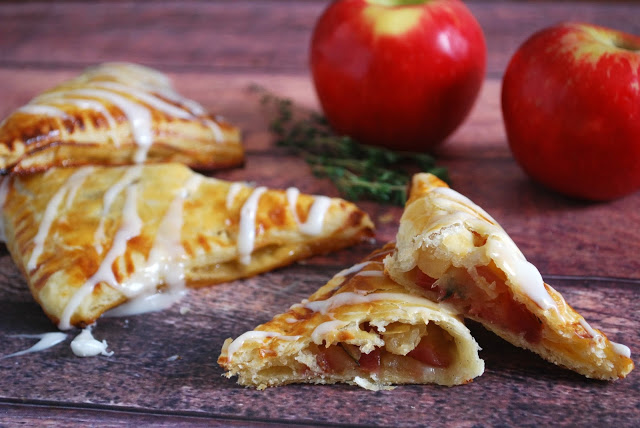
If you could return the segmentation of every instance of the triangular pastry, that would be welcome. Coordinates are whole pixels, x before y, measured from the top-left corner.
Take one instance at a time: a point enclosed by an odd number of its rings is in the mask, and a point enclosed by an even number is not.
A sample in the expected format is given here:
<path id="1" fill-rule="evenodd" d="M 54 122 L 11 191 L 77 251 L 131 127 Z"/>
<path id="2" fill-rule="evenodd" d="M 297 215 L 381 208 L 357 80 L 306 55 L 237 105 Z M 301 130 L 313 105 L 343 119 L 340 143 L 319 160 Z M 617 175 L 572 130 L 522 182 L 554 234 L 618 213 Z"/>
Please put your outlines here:
<path id="1" fill-rule="evenodd" d="M 486 212 L 467 198 L 452 190 L 444 183 L 431 174 L 417 174 L 413 179 L 410 195 L 401 218 L 397 239 L 397 250 L 385 260 L 385 266 L 390 276 L 413 292 L 421 294 L 435 301 L 448 303 L 468 317 L 481 323 L 487 328 L 515 345 L 535 352 L 547 360 L 592 378 L 605 379 L 623 378 L 634 368 L 629 349 L 625 346 L 609 341 L 603 333 L 590 326 L 585 319 L 567 304 L 561 294 L 544 282 L 537 268 L 527 261 L 516 245 L 498 223 Z"/>
<path id="2" fill-rule="evenodd" d="M 396 384 L 435 383 L 448 386 L 466 383 L 483 373 L 484 363 L 478 356 L 478 346 L 463 323 L 447 307 L 410 293 L 384 274 L 382 259 L 394 249 L 391 243 L 384 248 L 376 251 L 362 262 L 337 274 L 325 285 L 305 300 L 252 331 L 246 332 L 234 340 L 226 339 L 218 362 L 226 371 L 226 377 L 237 375 L 239 384 L 263 389 L 270 386 L 294 383 L 332 384 L 340 382 L 358 385 L 367 389 L 380 390 Z"/>
<path id="3" fill-rule="evenodd" d="M 167 76 L 152 69 L 129 63 L 107 63 L 88 69 L 77 77 L 43 93 L 15 111 L 0 124 L 0 173 L 29 173 L 57 166 L 106 165 L 120 165 L 137 163 L 180 162 L 198 169 L 209 169 L 242 165 L 244 155 L 238 129 L 219 117 L 212 117 L 195 101 L 182 97 L 173 89 Z"/>
<path id="4" fill-rule="evenodd" d="M 33 295 L 49 317 L 63 329 L 90 324 L 104 312 L 127 301 L 140 302 L 146 297 L 150 306 L 181 293 L 184 285 L 191 286 L 207 285 L 249 276 L 285 265 L 308 256 L 348 246 L 372 235 L 373 226 L 368 216 L 353 204 L 341 199 L 301 194 L 297 189 L 273 190 L 205 177 L 180 164 L 159 164 L 122 167 L 103 167 L 55 168 L 46 172 L 25 176 L 12 175 L 4 178 L 0 191 L 7 245 L 14 260 L 25 276 Z M 158 288 L 165 292 L 156 294 Z"/>

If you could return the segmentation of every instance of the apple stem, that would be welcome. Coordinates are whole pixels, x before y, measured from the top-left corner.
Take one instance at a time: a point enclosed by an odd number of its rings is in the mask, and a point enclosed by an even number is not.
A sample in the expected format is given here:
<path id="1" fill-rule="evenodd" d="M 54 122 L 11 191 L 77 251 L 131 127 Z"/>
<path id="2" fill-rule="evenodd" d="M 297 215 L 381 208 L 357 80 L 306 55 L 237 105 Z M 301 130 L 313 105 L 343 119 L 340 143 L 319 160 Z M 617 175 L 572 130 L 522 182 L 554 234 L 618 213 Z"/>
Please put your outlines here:
<path id="1" fill-rule="evenodd" d="M 624 40 L 616 39 L 614 39 L 613 44 L 617 48 L 629 51 L 634 52 L 640 53 L 640 44 L 638 44 Z"/>

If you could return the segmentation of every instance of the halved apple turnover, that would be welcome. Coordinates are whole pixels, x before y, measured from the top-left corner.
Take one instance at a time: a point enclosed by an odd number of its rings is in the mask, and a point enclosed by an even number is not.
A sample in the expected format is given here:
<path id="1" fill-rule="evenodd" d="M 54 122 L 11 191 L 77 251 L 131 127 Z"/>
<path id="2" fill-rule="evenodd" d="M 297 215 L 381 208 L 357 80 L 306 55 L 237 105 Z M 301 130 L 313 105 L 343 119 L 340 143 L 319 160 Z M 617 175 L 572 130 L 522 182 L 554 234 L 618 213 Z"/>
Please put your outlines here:
<path id="1" fill-rule="evenodd" d="M 384 274 L 382 260 L 394 248 L 391 244 L 375 252 L 362 262 L 337 274 L 325 285 L 305 300 L 252 331 L 225 341 L 218 363 L 227 370 L 227 377 L 237 375 L 239 384 L 261 388 L 292 383 L 329 384 L 343 382 L 375 390 L 387 388 L 395 384 L 435 383 L 449 386 L 466 383 L 483 373 L 484 363 L 478 356 L 478 347 L 468 330 L 447 306 L 438 304 L 409 292 Z"/>
<path id="2" fill-rule="evenodd" d="M 628 347 L 609 341 L 602 332 L 590 326 L 584 318 L 568 305 L 560 293 L 544 282 L 537 268 L 527 260 L 502 227 L 486 212 L 467 198 L 452 190 L 442 181 L 430 174 L 416 174 L 413 179 L 410 196 L 401 219 L 397 239 L 397 251 L 385 258 L 385 266 L 390 276 L 410 290 L 434 301 L 451 305 L 466 316 L 481 323 L 488 329 L 515 345 L 535 352 L 547 360 L 592 378 L 613 379 L 625 377 L 634 367 Z"/>

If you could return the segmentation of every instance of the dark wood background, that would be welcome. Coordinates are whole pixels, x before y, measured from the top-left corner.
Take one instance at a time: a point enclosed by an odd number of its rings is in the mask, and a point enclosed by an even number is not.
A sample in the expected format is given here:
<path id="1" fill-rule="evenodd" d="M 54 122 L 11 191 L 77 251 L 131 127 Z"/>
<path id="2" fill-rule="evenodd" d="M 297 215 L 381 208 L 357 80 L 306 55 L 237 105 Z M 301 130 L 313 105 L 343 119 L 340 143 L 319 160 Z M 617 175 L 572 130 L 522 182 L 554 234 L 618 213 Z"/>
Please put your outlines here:
<path id="1" fill-rule="evenodd" d="M 224 338 L 241 334 L 312 293 L 338 270 L 355 263 L 371 250 L 394 237 L 402 209 L 369 203 L 360 204 L 378 224 L 377 241 L 250 279 L 195 291 L 168 311 L 128 318 L 100 320 L 93 335 L 107 340 L 114 356 L 82 359 L 72 355 L 68 341 L 46 351 L 0 361 L 0 425 L 79 425 L 120 426 L 124 423 L 165 426 L 181 424 L 218 426 L 273 425 L 366 425 L 537 426 L 552 425 L 637 426 L 640 419 L 640 381 L 636 371 L 620 382 L 591 381 L 545 362 L 490 335 L 476 325 L 469 326 L 483 349 L 487 372 L 470 385 L 451 388 L 435 386 L 402 386 L 392 391 L 372 392 L 349 386 L 290 386 L 261 391 L 242 388 L 224 377 L 216 362 Z M 308 44 L 313 24 L 327 3 L 323 1 L 198 1 L 0 2 L 0 116 L 5 116 L 42 90 L 78 73 L 84 66 L 111 60 L 135 61 L 170 73 L 178 90 L 242 127 L 247 153 L 246 167 L 217 174 L 220 178 L 250 180 L 274 187 L 298 186 L 302 191 L 337 195 L 330 182 L 313 178 L 304 162 L 274 147 L 256 96 L 247 89 L 256 83 L 307 108 L 318 109 L 307 67 Z M 530 182 L 511 158 L 502 126 L 499 99 L 501 74 L 514 51 L 532 32 L 562 20 L 586 21 L 640 34 L 640 7 L 639 3 L 580 2 L 470 1 L 469 6 L 485 30 L 489 51 L 488 76 L 477 105 L 467 121 L 438 152 L 441 163 L 449 167 L 453 187 L 484 207 L 499 221 L 547 280 L 563 293 L 569 303 L 614 340 L 628 344 L 634 357 L 640 348 L 640 315 L 636 300 L 640 294 L 640 192 L 610 203 L 585 203 L 558 196 Z M 33 341 L 11 335 L 49 332 L 55 329 L 34 302 L 4 247 L 0 247 L 0 355 L 31 347 Z"/>

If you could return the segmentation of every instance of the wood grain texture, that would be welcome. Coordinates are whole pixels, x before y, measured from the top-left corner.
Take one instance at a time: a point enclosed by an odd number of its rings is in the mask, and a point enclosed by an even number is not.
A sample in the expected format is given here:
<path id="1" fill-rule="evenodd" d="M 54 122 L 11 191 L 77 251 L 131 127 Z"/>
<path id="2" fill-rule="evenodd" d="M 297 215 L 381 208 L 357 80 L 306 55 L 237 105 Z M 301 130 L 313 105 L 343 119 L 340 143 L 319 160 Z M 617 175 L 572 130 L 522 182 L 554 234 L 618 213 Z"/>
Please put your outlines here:
<path id="1" fill-rule="evenodd" d="M 98 2 L 59 2 L 16 4 L 2 4 L 0 12 L 0 27 L 4 30 L 0 42 L 0 63 L 1 67 L 76 68 L 107 60 L 135 61 L 162 68 L 213 71 L 243 71 L 259 69 L 271 71 L 306 72 L 311 29 L 328 1 L 229 1 Z M 476 1 L 468 4 L 484 30 L 488 47 L 488 73 L 493 76 L 501 76 L 508 61 L 519 45 L 533 32 L 561 20 L 583 21 L 640 34 L 639 5 L 631 3 L 614 4 L 587 2 L 520 2 Z"/>
<path id="2" fill-rule="evenodd" d="M 332 266 L 297 265 L 251 279 L 192 292 L 187 299 L 169 311 L 124 319 L 103 319 L 94 330 L 95 337 L 106 340 L 117 353 L 111 357 L 81 359 L 72 356 L 67 342 L 45 352 L 1 360 L 2 398 L 20 397 L 22 401 L 47 404 L 55 408 L 82 402 L 82 407 L 143 413 L 166 412 L 216 418 L 245 418 L 260 421 L 292 420 L 311 423 L 408 426 L 419 424 L 477 422 L 487 426 L 520 424 L 523 417 L 536 417 L 535 424 L 601 424 L 609 421 L 623 426 L 637 417 L 637 401 L 640 385 L 636 376 L 612 383 L 593 381 L 547 363 L 530 353 L 513 347 L 475 325 L 470 326 L 482 349 L 481 356 L 486 362 L 487 372 L 471 384 L 450 388 L 434 386 L 401 386 L 392 391 L 372 392 L 348 386 L 318 386 L 296 385 L 259 391 L 244 388 L 223 377 L 215 359 L 226 336 L 237 336 L 306 297 L 343 265 Z M 574 307 L 586 316 L 592 324 L 610 333 L 611 339 L 623 341 L 637 350 L 640 341 L 636 332 L 640 323 L 639 312 L 619 314 L 619 303 L 633 299 L 636 287 L 607 281 L 559 280 L 556 285 Z M 18 333 L 50 331 L 50 326 L 26 294 L 0 303 L 0 330 Z M 6 352 L 22 349 L 29 343 L 24 339 L 8 337 L 3 341 Z M 15 320 L 31 314 L 16 327 Z"/>
<path id="3" fill-rule="evenodd" d="M 130 425 L 297 426 L 316 425 L 405 426 L 428 425 L 475 426 L 607 425 L 634 426 L 640 418 L 640 379 L 635 371 L 625 380 L 609 383 L 587 380 L 506 343 L 474 324 L 470 327 L 483 349 L 487 372 L 471 384 L 459 387 L 407 386 L 376 393 L 349 386 L 290 386 L 262 391 L 245 389 L 224 377 L 216 362 L 224 338 L 237 336 L 308 296 L 339 270 L 350 265 L 395 236 L 402 209 L 364 202 L 360 204 L 378 224 L 377 240 L 244 281 L 196 290 L 169 311 L 124 319 L 104 319 L 94 328 L 95 337 L 107 340 L 115 356 L 84 359 L 73 356 L 68 344 L 77 331 L 70 333 L 66 342 L 44 352 L 0 360 L 0 425 Z M 247 89 L 256 83 L 306 109 L 318 109 L 305 62 L 310 31 L 326 1 L 256 1 L 32 2 L 0 2 L 0 116 L 5 116 L 39 92 L 75 75 L 82 67 L 105 60 L 135 60 L 168 71 L 179 91 L 242 127 L 248 157 L 244 168 L 220 172 L 219 178 L 254 181 L 272 187 L 298 186 L 302 192 L 338 195 L 330 182 L 312 177 L 305 162 L 275 147 L 257 95 Z M 486 32 L 489 48 L 489 76 L 470 118 L 437 152 L 442 164 L 449 167 L 453 187 L 492 213 L 541 272 L 591 324 L 631 348 L 634 356 L 640 348 L 640 257 L 640 192 L 610 203 L 585 203 L 558 196 L 532 183 L 513 161 L 505 139 L 500 110 L 500 76 L 512 52 L 530 33 L 546 25 L 565 19 L 592 21 L 640 34 L 639 3 L 476 1 L 468 3 Z M 43 333 L 55 329 L 32 299 L 23 279 L 0 245 L 0 356 L 30 347 L 34 342 L 14 335 Z"/>

